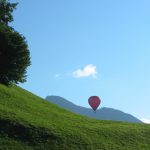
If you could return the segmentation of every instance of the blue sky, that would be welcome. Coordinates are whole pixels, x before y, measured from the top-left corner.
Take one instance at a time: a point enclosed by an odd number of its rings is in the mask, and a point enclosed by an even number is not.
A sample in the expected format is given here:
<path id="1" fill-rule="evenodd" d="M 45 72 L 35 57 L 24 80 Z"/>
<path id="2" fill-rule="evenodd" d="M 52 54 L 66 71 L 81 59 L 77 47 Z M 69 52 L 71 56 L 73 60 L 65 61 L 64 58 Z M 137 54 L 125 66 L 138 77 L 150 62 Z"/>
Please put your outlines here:
<path id="1" fill-rule="evenodd" d="M 102 101 L 101 107 L 109 107 L 119 109 L 140 118 L 150 119 L 150 34 L 150 0 L 112 0 L 59 0 L 53 0 L 33 1 L 21 0 L 14 14 L 14 21 L 11 25 L 26 37 L 31 54 L 32 65 L 28 69 L 28 75 L 27 82 L 19 85 L 22 87 L 44 98 L 48 95 L 59 95 L 69 100 L 78 105 L 89 107 L 87 100 L 90 95 L 98 95 Z"/>

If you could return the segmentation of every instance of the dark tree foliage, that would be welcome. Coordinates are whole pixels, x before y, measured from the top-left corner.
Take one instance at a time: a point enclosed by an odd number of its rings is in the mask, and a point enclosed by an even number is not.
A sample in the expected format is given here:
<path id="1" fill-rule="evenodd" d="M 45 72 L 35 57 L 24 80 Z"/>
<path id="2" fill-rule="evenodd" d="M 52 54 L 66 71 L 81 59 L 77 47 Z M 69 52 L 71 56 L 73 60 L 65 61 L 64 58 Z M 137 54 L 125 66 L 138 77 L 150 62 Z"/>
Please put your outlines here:
<path id="1" fill-rule="evenodd" d="M 0 23 L 8 24 L 8 23 L 13 21 L 13 18 L 12 13 L 15 8 L 16 8 L 17 4 L 18 3 L 11 3 L 6 0 L 0 0 Z"/>
<path id="2" fill-rule="evenodd" d="M 2 83 L 6 85 L 8 85 L 11 83 L 15 83 L 22 82 L 22 83 L 26 81 L 26 69 L 30 64 L 30 55 L 27 44 L 24 37 L 17 32 L 12 28 L 4 25 L 0 25 L 0 83 Z"/>
<path id="3" fill-rule="evenodd" d="M 13 21 L 12 11 L 15 9 L 17 4 L 15 3 L 10 3 L 6 0 L 0 0 L 0 83 L 7 85 L 9 85 L 12 83 L 16 83 L 16 84 L 20 82 L 22 83 L 26 81 L 26 70 L 27 68 L 30 64 L 30 55 L 27 43 L 24 36 L 23 36 L 12 28 L 13 27 L 9 27 L 8 24 L 9 22 Z"/>

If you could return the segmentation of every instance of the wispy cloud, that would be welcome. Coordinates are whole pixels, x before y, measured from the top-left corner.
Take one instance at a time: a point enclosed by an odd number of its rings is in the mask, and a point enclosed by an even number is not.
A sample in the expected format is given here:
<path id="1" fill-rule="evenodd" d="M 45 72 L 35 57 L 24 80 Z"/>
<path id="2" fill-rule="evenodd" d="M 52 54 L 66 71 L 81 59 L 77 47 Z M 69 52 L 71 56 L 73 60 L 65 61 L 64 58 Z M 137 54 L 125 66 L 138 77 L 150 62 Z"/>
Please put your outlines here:
<path id="1" fill-rule="evenodd" d="M 62 75 L 60 74 L 54 74 L 56 75 L 53 77 L 58 78 Z"/>
<path id="2" fill-rule="evenodd" d="M 92 64 L 89 64 L 87 65 L 82 69 L 78 69 L 76 70 L 72 73 L 73 77 L 77 78 L 86 77 L 92 76 L 93 78 L 97 78 L 96 73 L 97 75 L 96 66 Z"/>
<path id="3" fill-rule="evenodd" d="M 141 120 L 141 121 L 145 123 L 150 124 L 150 119 L 143 118 L 139 120 Z"/>

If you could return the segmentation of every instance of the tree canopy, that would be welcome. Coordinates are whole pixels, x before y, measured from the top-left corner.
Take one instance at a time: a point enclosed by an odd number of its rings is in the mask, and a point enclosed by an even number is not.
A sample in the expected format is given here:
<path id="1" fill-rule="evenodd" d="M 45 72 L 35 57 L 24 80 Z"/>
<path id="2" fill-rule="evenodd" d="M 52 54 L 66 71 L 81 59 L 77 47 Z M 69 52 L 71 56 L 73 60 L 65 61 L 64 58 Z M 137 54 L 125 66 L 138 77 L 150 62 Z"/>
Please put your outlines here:
<path id="1" fill-rule="evenodd" d="M 9 3 L 8 1 L 4 0 L 0 0 L 0 83 L 2 83 L 6 85 L 10 85 L 12 83 L 17 83 L 21 82 L 22 83 L 26 81 L 26 71 L 27 67 L 31 64 L 30 59 L 30 54 L 27 43 L 25 37 L 18 32 L 7 24 L 12 21 L 13 21 L 12 11 L 15 9 L 17 4 L 15 3 Z"/>
<path id="2" fill-rule="evenodd" d="M 0 23 L 3 23 L 8 24 L 8 23 L 13 21 L 13 17 L 12 13 L 14 10 L 15 8 L 16 10 L 17 3 L 10 3 L 9 1 L 5 0 L 0 0 Z"/>

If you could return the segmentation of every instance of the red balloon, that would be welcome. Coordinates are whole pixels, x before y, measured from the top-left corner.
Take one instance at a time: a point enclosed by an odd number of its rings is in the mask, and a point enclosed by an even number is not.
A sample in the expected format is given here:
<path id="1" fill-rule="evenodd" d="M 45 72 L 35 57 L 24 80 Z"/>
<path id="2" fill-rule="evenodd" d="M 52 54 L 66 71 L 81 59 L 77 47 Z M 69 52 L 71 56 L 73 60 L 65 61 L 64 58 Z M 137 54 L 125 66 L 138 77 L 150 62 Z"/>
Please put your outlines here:
<path id="1" fill-rule="evenodd" d="M 91 96 L 88 100 L 89 105 L 91 106 L 94 111 L 96 111 L 96 110 L 100 104 L 101 102 L 100 98 L 97 96 Z"/>

